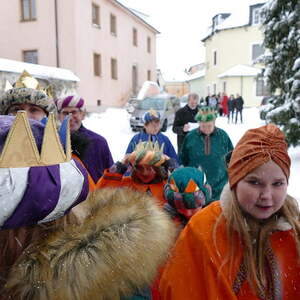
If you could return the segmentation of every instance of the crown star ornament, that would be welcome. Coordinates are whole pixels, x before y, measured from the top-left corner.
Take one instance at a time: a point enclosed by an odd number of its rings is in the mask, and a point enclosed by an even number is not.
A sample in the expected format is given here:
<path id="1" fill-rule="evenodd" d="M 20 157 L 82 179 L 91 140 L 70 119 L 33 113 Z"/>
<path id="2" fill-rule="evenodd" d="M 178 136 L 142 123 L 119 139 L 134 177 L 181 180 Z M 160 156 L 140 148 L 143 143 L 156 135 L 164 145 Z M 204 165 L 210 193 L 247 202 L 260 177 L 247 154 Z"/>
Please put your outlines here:
<path id="1" fill-rule="evenodd" d="M 41 153 L 39 151 L 29 123 L 27 115 L 25 111 L 19 111 L 16 116 L 15 120 L 9 131 L 5 144 L 0 157 L 0 168 L 18 168 L 22 167 L 45 166 L 53 165 L 71 161 L 71 144 L 69 127 L 66 135 L 65 148 L 62 146 L 59 135 L 56 129 L 56 121 L 53 113 L 50 113 L 44 131 Z"/>
<path id="2" fill-rule="evenodd" d="M 30 88 L 32 89 L 41 91 L 45 93 L 48 97 L 53 98 L 53 89 L 51 85 L 50 85 L 45 88 L 42 87 L 38 81 L 38 80 L 33 77 L 25 70 L 21 73 L 21 74 L 16 82 L 15 81 L 14 87 L 7 81 L 6 82 L 5 91 L 9 90 L 13 88 Z"/>

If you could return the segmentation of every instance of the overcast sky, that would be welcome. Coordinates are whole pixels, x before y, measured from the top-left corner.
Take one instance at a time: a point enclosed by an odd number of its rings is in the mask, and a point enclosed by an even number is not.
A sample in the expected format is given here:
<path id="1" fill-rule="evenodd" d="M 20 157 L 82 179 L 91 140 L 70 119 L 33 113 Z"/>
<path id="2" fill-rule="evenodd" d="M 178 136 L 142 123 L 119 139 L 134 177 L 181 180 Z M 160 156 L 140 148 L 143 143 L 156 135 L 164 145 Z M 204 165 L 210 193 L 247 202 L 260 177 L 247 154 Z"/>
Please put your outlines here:
<path id="1" fill-rule="evenodd" d="M 150 16 L 149 22 L 161 33 L 157 37 L 157 67 L 161 69 L 164 75 L 169 79 L 178 79 L 185 68 L 198 63 L 204 62 L 204 48 L 201 41 L 211 24 L 211 20 L 213 16 L 219 13 L 230 13 L 238 11 L 252 4 L 266 2 L 263 0 L 201 0 L 117 0 L 131 8 L 138 10 Z"/>

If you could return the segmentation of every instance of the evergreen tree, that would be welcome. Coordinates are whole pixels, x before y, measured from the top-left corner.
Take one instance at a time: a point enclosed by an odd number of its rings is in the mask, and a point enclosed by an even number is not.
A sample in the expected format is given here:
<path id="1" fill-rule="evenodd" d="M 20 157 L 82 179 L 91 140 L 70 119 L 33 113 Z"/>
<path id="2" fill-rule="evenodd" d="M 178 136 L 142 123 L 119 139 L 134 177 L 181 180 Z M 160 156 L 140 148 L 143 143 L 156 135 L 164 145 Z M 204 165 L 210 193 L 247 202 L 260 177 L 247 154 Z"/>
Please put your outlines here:
<path id="1" fill-rule="evenodd" d="M 273 96 L 267 109 L 267 120 L 280 126 L 285 133 L 288 143 L 295 146 L 300 144 L 300 0 L 271 0 L 265 4 L 262 12 L 264 20 L 263 24 L 264 40 L 264 46 L 267 50 L 268 55 L 265 55 L 265 61 L 266 69 L 265 73 L 270 90 Z"/>

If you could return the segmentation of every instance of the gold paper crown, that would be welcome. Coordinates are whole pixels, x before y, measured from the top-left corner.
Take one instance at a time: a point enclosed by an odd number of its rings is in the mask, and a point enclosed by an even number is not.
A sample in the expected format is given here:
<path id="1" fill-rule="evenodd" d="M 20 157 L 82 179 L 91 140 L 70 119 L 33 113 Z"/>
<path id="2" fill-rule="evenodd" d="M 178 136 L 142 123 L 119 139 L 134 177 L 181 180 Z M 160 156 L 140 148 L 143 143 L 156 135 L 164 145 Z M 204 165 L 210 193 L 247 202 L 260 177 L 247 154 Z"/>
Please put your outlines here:
<path id="1" fill-rule="evenodd" d="M 56 129 L 56 123 L 54 115 L 50 112 L 44 132 L 42 145 L 40 154 L 28 120 L 27 115 L 25 111 L 19 111 L 13 124 L 10 129 L 3 149 L 0 158 L 0 168 L 32 167 L 33 166 L 44 166 L 53 165 L 70 161 L 71 159 L 71 145 L 69 128 L 67 128 L 66 142 L 65 151 L 62 145 Z"/>
<path id="2" fill-rule="evenodd" d="M 39 90 L 45 93 L 48 97 L 53 98 L 53 90 L 51 85 L 45 88 L 42 87 L 37 80 L 33 77 L 25 70 L 24 70 L 16 82 L 15 81 L 14 87 L 7 81 L 6 82 L 5 91 L 6 91 L 13 88 L 30 88 L 32 89 Z"/>

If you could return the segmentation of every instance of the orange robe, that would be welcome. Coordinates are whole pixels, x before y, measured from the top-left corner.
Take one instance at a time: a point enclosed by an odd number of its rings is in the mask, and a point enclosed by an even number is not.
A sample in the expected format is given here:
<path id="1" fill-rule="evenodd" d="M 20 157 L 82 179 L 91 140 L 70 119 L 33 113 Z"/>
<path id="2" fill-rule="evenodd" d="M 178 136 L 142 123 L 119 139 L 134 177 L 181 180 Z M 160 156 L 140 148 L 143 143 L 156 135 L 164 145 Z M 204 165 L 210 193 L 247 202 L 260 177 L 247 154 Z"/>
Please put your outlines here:
<path id="1" fill-rule="evenodd" d="M 132 180 L 131 176 L 124 176 L 118 173 L 110 173 L 108 169 L 105 169 L 103 176 L 99 180 L 96 185 L 96 189 L 106 187 L 130 187 L 136 190 L 148 193 L 157 199 L 157 202 L 160 207 L 163 207 L 166 202 L 163 190 L 166 183 L 165 179 L 162 182 L 145 184 L 136 182 Z"/>
<path id="2" fill-rule="evenodd" d="M 226 222 L 224 218 L 220 223 L 216 234 L 216 238 L 219 256 L 214 245 L 213 232 L 214 224 L 221 212 L 220 202 L 216 201 L 196 214 L 187 225 L 182 232 L 176 244 L 173 255 L 167 265 L 162 276 L 160 283 L 161 300 L 214 300 L 218 299 L 223 300 L 260 300 L 252 291 L 247 281 L 243 283 L 237 296 L 233 291 L 232 286 L 242 259 L 242 247 L 237 236 L 235 238 L 235 246 L 237 253 L 234 266 L 231 273 L 227 265 L 219 272 L 222 262 L 227 252 Z M 281 299 L 286 300 L 300 299 L 300 266 L 297 262 L 298 256 L 292 230 L 276 231 L 270 237 L 270 242 L 279 268 L 283 294 Z"/>

